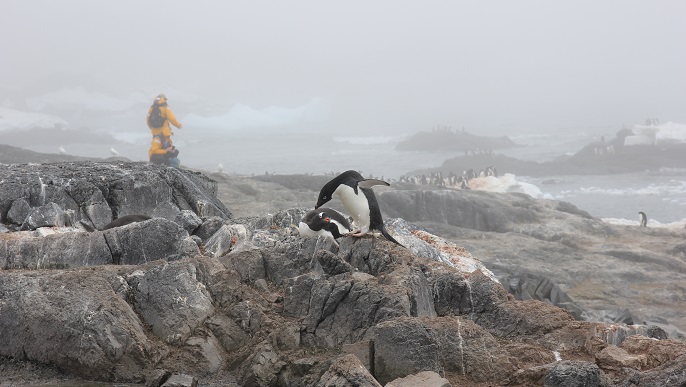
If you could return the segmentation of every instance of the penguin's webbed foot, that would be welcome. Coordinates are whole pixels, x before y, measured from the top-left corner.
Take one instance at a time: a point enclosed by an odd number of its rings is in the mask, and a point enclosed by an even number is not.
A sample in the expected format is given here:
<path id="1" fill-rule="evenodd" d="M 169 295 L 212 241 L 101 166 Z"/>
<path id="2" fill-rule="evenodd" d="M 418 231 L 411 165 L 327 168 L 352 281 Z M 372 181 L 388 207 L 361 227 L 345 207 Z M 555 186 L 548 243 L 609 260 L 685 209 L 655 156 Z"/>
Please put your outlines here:
<path id="1" fill-rule="evenodd" d="M 361 230 L 357 230 L 355 231 L 348 234 L 348 235 L 356 237 L 362 237 L 368 233 Z"/>

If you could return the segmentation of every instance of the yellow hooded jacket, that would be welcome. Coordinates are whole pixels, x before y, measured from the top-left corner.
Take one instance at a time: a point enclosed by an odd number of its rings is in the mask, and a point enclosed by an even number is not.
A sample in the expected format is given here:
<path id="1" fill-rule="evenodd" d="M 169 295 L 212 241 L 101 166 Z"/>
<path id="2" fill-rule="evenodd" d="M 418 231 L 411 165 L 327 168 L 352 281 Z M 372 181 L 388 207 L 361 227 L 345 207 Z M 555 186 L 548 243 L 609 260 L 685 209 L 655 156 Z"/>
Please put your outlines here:
<path id="1" fill-rule="evenodd" d="M 153 136 L 151 145 L 149 149 L 149 159 L 155 154 L 161 155 L 165 155 L 172 147 L 172 142 L 170 137 L 166 137 L 162 138 L 158 135 Z M 161 129 L 160 127 L 156 129 Z"/>
<path id="2" fill-rule="evenodd" d="M 155 99 L 155 103 L 159 105 L 160 109 L 160 113 L 163 118 L 165 118 L 165 121 L 162 127 L 158 128 L 153 128 L 150 126 L 149 119 L 152 109 L 152 105 L 149 109 L 147 117 L 146 122 L 151 131 L 153 136 L 155 136 L 161 133 L 164 137 L 171 137 L 172 134 L 170 126 L 170 123 L 179 129 L 183 126 L 178 121 L 173 113 L 167 104 L 165 96 L 159 96 Z"/>

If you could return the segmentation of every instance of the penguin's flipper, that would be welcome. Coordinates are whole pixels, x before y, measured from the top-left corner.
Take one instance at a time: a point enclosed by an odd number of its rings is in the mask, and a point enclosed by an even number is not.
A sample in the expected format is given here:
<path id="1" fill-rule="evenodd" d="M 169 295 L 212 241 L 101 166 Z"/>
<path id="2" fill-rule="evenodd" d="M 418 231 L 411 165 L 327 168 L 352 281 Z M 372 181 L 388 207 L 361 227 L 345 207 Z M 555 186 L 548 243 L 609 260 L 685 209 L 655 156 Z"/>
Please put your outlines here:
<path id="1" fill-rule="evenodd" d="M 86 222 L 82 219 L 81 221 L 80 219 L 80 223 L 87 232 L 92 232 L 97 231 L 96 228 Z"/>
<path id="2" fill-rule="evenodd" d="M 385 227 L 381 227 L 380 231 L 383 236 L 388 240 L 404 248 L 406 247 L 400 243 L 396 240 L 386 231 Z"/>
<path id="3" fill-rule="evenodd" d="M 363 188 L 371 188 L 372 186 L 379 185 L 390 186 L 390 184 L 384 181 L 376 179 L 366 179 L 358 182 L 358 187 Z"/>

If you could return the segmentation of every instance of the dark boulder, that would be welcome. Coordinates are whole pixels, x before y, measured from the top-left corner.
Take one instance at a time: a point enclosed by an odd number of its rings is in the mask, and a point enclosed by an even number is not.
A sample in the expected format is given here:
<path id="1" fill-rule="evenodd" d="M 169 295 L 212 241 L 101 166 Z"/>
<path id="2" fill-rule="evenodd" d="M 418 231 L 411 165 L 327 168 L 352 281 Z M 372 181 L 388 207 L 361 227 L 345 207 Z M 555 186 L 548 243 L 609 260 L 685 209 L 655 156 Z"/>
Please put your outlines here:
<path id="1" fill-rule="evenodd" d="M 582 361 L 561 361 L 556 364 L 549 372 L 545 379 L 544 387 L 601 387 L 601 372 L 596 364 Z"/>

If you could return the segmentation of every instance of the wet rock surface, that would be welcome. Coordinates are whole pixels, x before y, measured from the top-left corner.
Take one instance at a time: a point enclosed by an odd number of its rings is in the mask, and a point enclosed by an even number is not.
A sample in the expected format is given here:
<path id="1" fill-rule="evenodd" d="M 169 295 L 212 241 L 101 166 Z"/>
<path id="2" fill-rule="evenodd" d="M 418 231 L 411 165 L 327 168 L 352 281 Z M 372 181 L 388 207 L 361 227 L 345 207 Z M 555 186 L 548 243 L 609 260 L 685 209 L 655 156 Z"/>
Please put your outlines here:
<path id="1" fill-rule="evenodd" d="M 14 182 L 0 187 L 0 215 L 7 232 L 0 233 L 0 367 L 0 382 L 34 381 L 27 370 L 43 375 L 40 381 L 80 380 L 153 385 L 225 386 L 402 385 L 412 380 L 458 385 L 645 385 L 683 383 L 685 344 L 670 338 L 658 327 L 579 321 L 569 312 L 537 299 L 516 300 L 477 257 L 490 251 L 467 237 L 463 248 L 415 224 L 412 218 L 386 220 L 390 231 L 407 249 L 372 235 L 340 238 L 337 245 L 325 238 L 300 238 L 294 227 L 309 207 L 294 206 L 286 210 L 235 218 L 216 196 L 221 190 L 213 180 L 198 174 L 139 164 L 65 164 L 1 166 L 4 180 Z M 607 228 L 584 215 L 554 210 L 556 205 L 504 196 L 490 200 L 491 214 L 507 213 L 508 206 L 527 204 L 539 214 L 526 222 L 510 219 L 496 231 L 477 231 L 500 235 L 499 246 L 490 247 L 500 253 L 525 236 L 549 243 L 576 225 L 593 243 L 600 243 L 587 234 L 618 235 L 616 228 Z M 22 231 L 17 218 L 51 202 L 73 215 L 74 225 L 57 225 Z M 97 215 L 109 213 L 110 219 L 136 212 L 154 218 L 104 231 L 85 232 L 77 223 L 83 220 L 98 226 Z M 661 263 L 663 249 L 642 249 Z M 67 193 L 77 180 L 93 187 Z M 475 216 L 473 225 L 496 224 Z M 382 200 L 382 206 L 392 213 L 399 209 Z M 511 257 L 528 254 L 520 250 L 509 251 Z M 51 189 L 32 183 L 52 181 Z"/>

